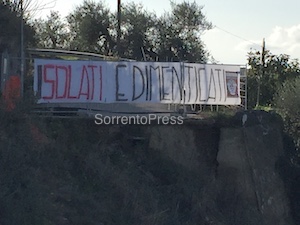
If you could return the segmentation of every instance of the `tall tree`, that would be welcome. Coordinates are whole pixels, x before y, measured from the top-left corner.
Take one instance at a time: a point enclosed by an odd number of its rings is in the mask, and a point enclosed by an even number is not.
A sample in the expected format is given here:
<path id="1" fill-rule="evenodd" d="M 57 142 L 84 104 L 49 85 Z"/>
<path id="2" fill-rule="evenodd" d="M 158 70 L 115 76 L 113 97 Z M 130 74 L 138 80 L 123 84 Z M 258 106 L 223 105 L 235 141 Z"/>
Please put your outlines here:
<path id="1" fill-rule="evenodd" d="M 6 48 L 14 46 L 19 45 L 19 38 L 15 38 L 20 36 L 20 27 L 19 25 L 21 21 L 18 12 L 14 11 L 11 4 L 6 2 L 7 1 L 0 1 L 0 51 Z"/>
<path id="2" fill-rule="evenodd" d="M 205 16 L 202 12 L 204 6 L 200 6 L 195 2 L 191 3 L 185 2 L 178 4 L 171 2 L 171 12 L 166 14 L 160 18 L 159 23 L 159 28 L 160 32 L 156 42 L 157 46 L 156 47 L 161 58 L 161 60 L 184 61 L 195 62 L 207 62 L 208 54 L 202 41 L 201 40 L 201 35 L 204 31 L 212 28 L 212 24 L 208 22 Z"/>
<path id="3" fill-rule="evenodd" d="M 122 5 L 121 26 L 120 56 L 137 60 L 183 61 L 196 62 L 207 62 L 208 54 L 201 39 L 201 35 L 203 31 L 212 28 L 211 23 L 206 20 L 206 18 L 202 12 L 204 6 L 200 6 L 195 2 L 191 3 L 185 2 L 178 4 L 171 1 L 172 11 L 160 17 L 146 11 L 141 4 L 128 3 Z M 117 13 L 112 13 L 102 1 L 96 3 L 92 1 L 86 0 L 72 12 L 67 16 L 69 34 L 68 38 L 68 49 L 98 53 L 106 55 L 117 55 L 117 31 L 118 23 L 116 17 Z M 67 32 L 58 16 L 54 14 L 36 28 L 39 34 L 40 44 L 55 48 L 65 46 L 64 40 Z"/>
<path id="4" fill-rule="evenodd" d="M 69 33 L 67 28 L 67 24 L 65 23 L 61 17 L 58 12 L 52 11 L 51 12 L 49 16 L 48 15 L 46 20 L 36 20 L 35 23 L 36 34 L 36 38 L 38 41 L 37 46 L 43 48 L 57 48 L 68 49 L 69 47 L 69 41 L 68 43 L 69 37 Z"/>
<path id="5" fill-rule="evenodd" d="M 21 49 L 16 46 L 20 46 L 21 23 L 21 19 L 23 19 L 24 27 L 25 45 L 29 44 L 34 42 L 33 36 L 34 32 L 33 28 L 28 22 L 26 18 L 21 18 L 21 12 L 18 4 L 12 1 L 6 0 L 0 0 L 0 53 L 5 49 L 10 50 L 8 51 L 17 53 Z"/>
<path id="6" fill-rule="evenodd" d="M 7 69 L 6 71 L 11 75 L 23 75 L 21 68 L 22 63 L 21 56 L 21 22 L 23 25 L 23 44 L 24 49 L 30 46 L 34 46 L 35 42 L 34 35 L 34 30 L 32 26 L 28 21 L 29 17 L 24 17 L 19 6 L 16 1 L 0 0 L 0 58 L 3 53 L 7 52 L 9 55 L 9 59 Z M 26 65 L 29 61 L 25 61 L 23 65 L 26 70 Z M 0 89 L 5 84 L 0 81 Z M 1 68 L 1 62 L 0 65 Z"/>
<path id="7" fill-rule="evenodd" d="M 151 60 L 155 58 L 155 54 L 153 47 L 153 34 L 156 30 L 156 21 L 157 19 L 154 14 L 146 11 L 141 4 L 129 3 L 122 8 L 122 27 L 121 50 L 121 56 L 138 60 Z"/>
<path id="8" fill-rule="evenodd" d="M 113 17 L 109 10 L 102 1 L 96 3 L 92 1 L 85 0 L 82 4 L 75 9 L 67 18 L 71 35 L 70 44 L 70 48 L 74 50 L 88 51 L 90 52 L 99 53 L 107 55 L 111 54 L 116 44 L 112 37 L 113 21 Z"/>

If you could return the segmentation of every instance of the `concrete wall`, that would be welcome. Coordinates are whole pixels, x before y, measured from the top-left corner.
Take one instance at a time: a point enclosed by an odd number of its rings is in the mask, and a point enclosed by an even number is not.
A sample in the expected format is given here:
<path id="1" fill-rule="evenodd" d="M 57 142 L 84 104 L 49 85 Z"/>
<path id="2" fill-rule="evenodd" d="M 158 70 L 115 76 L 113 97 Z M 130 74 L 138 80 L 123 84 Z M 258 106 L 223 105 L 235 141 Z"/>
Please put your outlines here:
<path id="1" fill-rule="evenodd" d="M 188 122 L 180 126 L 150 126 L 141 128 L 139 134 L 147 136 L 149 140 L 149 151 L 156 151 L 164 158 L 172 161 L 201 177 L 202 183 L 200 187 L 202 195 L 200 204 L 202 213 L 209 224 L 248 225 L 284 225 L 293 224 L 290 213 L 289 203 L 284 184 L 276 167 L 277 162 L 284 156 L 281 125 L 271 120 L 269 115 L 263 114 L 254 120 L 250 118 L 243 128 L 241 124 L 241 116 L 229 126 L 221 126 L 217 124 L 208 124 L 204 122 Z"/>

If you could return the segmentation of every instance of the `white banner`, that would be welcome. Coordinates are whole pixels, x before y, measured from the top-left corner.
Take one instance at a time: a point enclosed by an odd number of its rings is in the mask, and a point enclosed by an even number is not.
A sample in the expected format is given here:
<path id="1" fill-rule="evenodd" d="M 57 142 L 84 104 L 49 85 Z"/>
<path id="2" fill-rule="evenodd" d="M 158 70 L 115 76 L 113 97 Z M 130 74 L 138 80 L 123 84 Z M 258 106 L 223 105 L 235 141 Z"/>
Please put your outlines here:
<path id="1" fill-rule="evenodd" d="M 209 64 L 154 62 L 119 62 L 97 61 L 76 61 L 35 59 L 34 69 L 34 90 L 39 99 L 37 103 L 148 103 L 199 104 L 222 105 L 238 105 L 241 103 L 240 94 L 240 66 Z"/>

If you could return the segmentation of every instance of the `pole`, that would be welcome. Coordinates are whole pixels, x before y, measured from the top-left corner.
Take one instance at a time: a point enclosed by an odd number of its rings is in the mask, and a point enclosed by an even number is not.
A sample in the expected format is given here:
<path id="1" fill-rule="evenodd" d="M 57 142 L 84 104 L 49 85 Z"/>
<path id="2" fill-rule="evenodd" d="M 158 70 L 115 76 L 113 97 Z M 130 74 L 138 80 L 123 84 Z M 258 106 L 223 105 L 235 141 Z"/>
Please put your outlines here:
<path id="1" fill-rule="evenodd" d="M 119 58 L 120 56 L 121 51 L 120 48 L 121 30 L 121 0 L 118 0 L 118 7 L 117 18 L 118 22 L 117 37 L 117 52 Z"/>
<path id="2" fill-rule="evenodd" d="M 248 82 L 247 67 L 247 63 L 245 66 L 245 110 L 248 110 Z"/>
<path id="3" fill-rule="evenodd" d="M 262 50 L 260 60 L 260 70 L 258 78 L 258 82 L 257 97 L 256 107 L 258 107 L 260 102 L 260 91 L 261 83 L 261 79 L 264 75 L 264 71 L 265 57 L 265 37 L 263 40 L 262 46 Z"/>
<path id="4" fill-rule="evenodd" d="M 20 0 L 21 14 L 21 36 L 20 51 L 21 59 L 20 72 L 21 88 L 20 93 L 22 98 L 23 97 L 24 91 L 24 23 L 23 19 L 24 15 L 23 2 L 23 0 Z"/>

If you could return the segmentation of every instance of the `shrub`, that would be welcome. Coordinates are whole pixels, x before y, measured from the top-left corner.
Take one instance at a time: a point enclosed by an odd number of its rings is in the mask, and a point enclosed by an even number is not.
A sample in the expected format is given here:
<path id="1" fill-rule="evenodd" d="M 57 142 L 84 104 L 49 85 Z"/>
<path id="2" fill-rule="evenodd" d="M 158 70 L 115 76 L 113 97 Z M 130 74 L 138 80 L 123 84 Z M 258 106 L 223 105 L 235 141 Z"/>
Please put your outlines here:
<path id="1" fill-rule="evenodd" d="M 300 77 L 298 77 L 298 78 L 284 82 L 277 95 L 275 99 L 276 107 L 278 111 L 281 115 L 285 123 L 285 128 L 288 133 L 293 137 L 296 147 L 297 153 L 299 156 L 300 140 Z"/>

